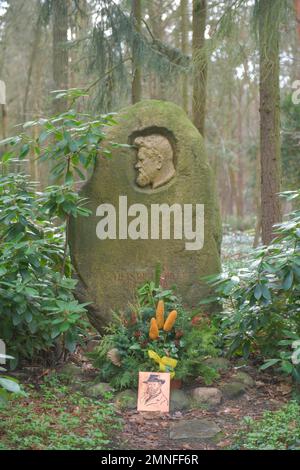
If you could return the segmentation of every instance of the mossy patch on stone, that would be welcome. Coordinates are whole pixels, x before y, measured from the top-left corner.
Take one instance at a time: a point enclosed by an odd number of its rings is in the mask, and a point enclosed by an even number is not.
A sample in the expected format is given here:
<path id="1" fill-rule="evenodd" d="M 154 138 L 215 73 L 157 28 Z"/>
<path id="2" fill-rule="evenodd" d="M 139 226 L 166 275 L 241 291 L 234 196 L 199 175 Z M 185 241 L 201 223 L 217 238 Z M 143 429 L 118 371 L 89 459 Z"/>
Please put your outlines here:
<path id="1" fill-rule="evenodd" d="M 93 384 L 85 384 L 84 389 L 84 391 L 85 395 L 91 398 L 97 398 L 105 396 L 106 393 L 111 392 L 113 391 L 112 387 L 109 384 L 104 382 L 99 382 L 101 383 Z"/>
<path id="2" fill-rule="evenodd" d="M 207 407 L 209 408 L 218 405 L 220 405 L 222 398 L 222 394 L 220 390 L 216 388 L 212 387 L 198 387 L 194 389 L 193 388 L 192 393 L 191 392 L 194 402 L 194 404 Z"/>
<path id="3" fill-rule="evenodd" d="M 232 378 L 234 380 L 243 384 L 248 387 L 253 387 L 255 386 L 255 382 L 253 378 L 248 374 L 242 371 L 238 371 Z"/>
<path id="4" fill-rule="evenodd" d="M 66 363 L 58 371 L 59 375 L 63 377 L 65 381 L 71 383 L 71 382 L 75 382 L 77 380 L 82 380 L 84 376 L 84 372 L 82 368 L 72 363 Z"/>
<path id="5" fill-rule="evenodd" d="M 179 390 L 173 389 L 175 390 L 171 390 L 170 397 L 170 411 L 172 412 L 185 410 L 190 408 L 191 402 L 190 397 L 186 392 L 182 390 L 177 389 Z"/>
<path id="6" fill-rule="evenodd" d="M 130 390 L 125 390 L 120 392 L 116 394 L 115 399 L 115 406 L 121 410 L 133 410 L 137 408 L 137 392 L 129 389 Z"/>
<path id="7" fill-rule="evenodd" d="M 221 390 L 221 391 L 223 395 L 226 399 L 233 399 L 238 398 L 244 394 L 245 392 L 245 385 L 238 382 L 232 382 L 222 385 Z"/>

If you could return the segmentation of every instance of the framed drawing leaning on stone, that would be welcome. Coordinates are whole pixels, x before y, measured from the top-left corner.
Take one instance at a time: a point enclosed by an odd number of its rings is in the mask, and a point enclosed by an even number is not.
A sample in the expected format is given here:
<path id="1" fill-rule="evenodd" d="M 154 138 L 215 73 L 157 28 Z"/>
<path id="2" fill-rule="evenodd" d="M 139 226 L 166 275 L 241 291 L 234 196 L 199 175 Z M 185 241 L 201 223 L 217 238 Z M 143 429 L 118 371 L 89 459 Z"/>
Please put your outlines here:
<path id="1" fill-rule="evenodd" d="M 170 373 L 139 372 L 138 402 L 137 407 L 137 411 L 150 411 L 169 412 L 170 390 Z"/>

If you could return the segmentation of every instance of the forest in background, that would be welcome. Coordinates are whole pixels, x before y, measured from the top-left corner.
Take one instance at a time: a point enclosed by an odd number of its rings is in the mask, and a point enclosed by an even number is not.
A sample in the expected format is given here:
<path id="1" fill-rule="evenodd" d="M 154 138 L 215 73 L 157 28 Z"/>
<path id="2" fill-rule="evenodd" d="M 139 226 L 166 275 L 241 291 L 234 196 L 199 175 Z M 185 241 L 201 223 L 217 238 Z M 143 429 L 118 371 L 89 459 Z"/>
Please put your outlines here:
<path id="1" fill-rule="evenodd" d="M 109 1 L 103 0 L 10 0 L 0 2 L 0 79 L 6 83 L 7 106 L 2 105 L 1 133 L 3 138 L 18 133 L 20 123 L 63 111 L 67 105 L 64 100 L 53 100 L 53 90 L 80 88 L 90 95 L 81 101 L 81 109 L 99 113 L 115 112 L 130 103 L 149 98 L 172 101 L 183 107 L 205 138 L 208 155 L 216 176 L 223 222 L 237 229 L 253 228 L 257 219 L 257 236 L 259 231 L 261 197 L 260 192 L 261 164 L 268 150 L 271 146 L 267 138 L 262 156 L 260 141 L 260 60 L 264 38 L 260 31 L 262 20 L 269 29 L 270 50 L 278 53 L 280 69 L 269 72 L 272 76 L 277 74 L 280 86 L 280 103 L 274 93 L 273 100 L 275 109 L 280 106 L 281 112 L 280 140 L 282 160 L 281 190 L 297 189 L 300 178 L 298 155 L 300 120 L 299 108 L 290 99 L 300 75 L 300 59 L 299 2 L 291 0 L 263 0 L 259 2 L 252 0 L 193 0 Z M 30 155 L 27 170 L 34 179 L 40 181 L 44 188 L 50 181 L 47 164 L 38 165 L 34 155 Z M 274 147 L 270 152 L 279 156 L 277 137 L 273 127 Z M 271 212 L 279 210 L 266 204 L 264 210 Z M 269 9 L 263 21 L 263 8 Z M 280 186 L 274 182 L 273 194 Z M 275 214 L 273 222 L 279 217 Z"/>

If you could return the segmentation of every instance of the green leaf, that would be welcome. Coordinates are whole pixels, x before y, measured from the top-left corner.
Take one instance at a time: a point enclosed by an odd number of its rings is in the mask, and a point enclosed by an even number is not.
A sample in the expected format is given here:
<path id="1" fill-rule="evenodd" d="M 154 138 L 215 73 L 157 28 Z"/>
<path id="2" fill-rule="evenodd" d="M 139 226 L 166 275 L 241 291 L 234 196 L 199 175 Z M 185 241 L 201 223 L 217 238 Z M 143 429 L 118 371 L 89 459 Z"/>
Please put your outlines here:
<path id="1" fill-rule="evenodd" d="M 260 370 L 264 370 L 274 365 L 279 362 L 280 362 L 281 359 L 277 358 L 278 359 L 271 359 L 265 362 L 260 368 Z"/>
<path id="2" fill-rule="evenodd" d="M 242 347 L 243 353 L 243 357 L 244 359 L 248 359 L 250 352 L 250 348 L 251 346 L 250 342 L 245 342 L 243 345 L 243 349 Z"/>
<path id="3" fill-rule="evenodd" d="M 0 410 L 1 408 L 1 407 L 5 406 L 8 400 L 9 400 L 9 396 L 8 392 L 4 389 L 0 387 Z"/>
<path id="4" fill-rule="evenodd" d="M 134 344 L 130 346 L 129 349 L 130 350 L 141 350 L 141 346 L 138 344 Z"/>
<path id="5" fill-rule="evenodd" d="M 254 296 L 258 301 L 261 298 L 262 294 L 262 289 L 261 284 L 257 284 L 254 290 Z"/>
<path id="6" fill-rule="evenodd" d="M 76 172 L 79 176 L 81 180 L 85 180 L 86 178 L 85 176 L 77 166 L 75 167 L 74 168 Z"/>
<path id="7" fill-rule="evenodd" d="M 70 324 L 69 322 L 66 322 L 62 323 L 59 327 L 61 333 L 66 331 L 70 328 Z"/>
<path id="8" fill-rule="evenodd" d="M 39 295 L 39 293 L 36 289 L 29 287 L 25 287 L 24 291 L 25 293 L 26 294 L 30 296 L 34 297 Z"/>
<path id="9" fill-rule="evenodd" d="M 4 267 L 0 267 L 0 276 L 2 276 L 6 274 L 7 273 L 7 269 Z"/>
<path id="10" fill-rule="evenodd" d="M 79 147 L 78 146 L 77 142 L 73 140 L 72 139 L 69 143 L 69 148 L 72 153 L 73 153 L 77 152 Z"/>
<path id="11" fill-rule="evenodd" d="M 22 321 L 22 317 L 17 314 L 13 314 L 12 317 L 13 324 L 14 326 L 18 326 Z"/>
<path id="12" fill-rule="evenodd" d="M 20 151 L 19 158 L 21 160 L 25 158 L 29 152 L 30 148 L 29 143 L 28 145 L 27 143 L 23 145 Z"/>
<path id="13" fill-rule="evenodd" d="M 65 336 L 65 345 L 69 352 L 74 353 L 76 348 L 77 343 L 76 340 L 70 332 L 68 332 Z"/>
<path id="14" fill-rule="evenodd" d="M 51 333 L 51 338 L 54 339 L 62 333 L 60 331 L 59 328 L 54 328 Z"/>
<path id="15" fill-rule="evenodd" d="M 285 290 L 289 290 L 291 287 L 293 283 L 294 275 L 292 269 L 285 277 L 282 284 L 282 288 Z"/>
<path id="16" fill-rule="evenodd" d="M 290 375 L 293 370 L 293 366 L 290 362 L 286 361 L 283 361 L 282 365 L 281 366 L 281 370 L 286 373 Z"/>
<path id="17" fill-rule="evenodd" d="M 283 339 L 285 340 L 280 340 L 278 343 L 278 345 L 283 346 L 289 346 L 295 341 L 291 339 Z"/>
<path id="18" fill-rule="evenodd" d="M 28 121 L 23 124 L 23 129 L 25 129 L 31 127 L 32 127 L 38 124 L 37 121 Z"/>
<path id="19" fill-rule="evenodd" d="M 270 301 L 271 299 L 271 294 L 269 288 L 265 285 L 263 285 L 262 290 L 262 294 L 265 299 Z"/>
<path id="20" fill-rule="evenodd" d="M 69 171 L 68 170 L 65 177 L 65 181 L 67 184 L 71 184 L 75 181 L 74 180 L 72 173 Z"/>
<path id="21" fill-rule="evenodd" d="M 27 323 L 30 323 L 31 322 L 33 317 L 31 313 L 32 312 L 27 311 L 25 314 L 25 319 Z"/>
<path id="22" fill-rule="evenodd" d="M 20 142 L 21 138 L 22 137 L 17 136 L 13 136 L 4 139 L 0 141 L 0 146 L 9 145 L 7 144 L 15 145 Z"/>
<path id="23" fill-rule="evenodd" d="M 18 383 L 10 379 L 1 377 L 0 380 L 0 386 L 1 386 L 6 390 L 13 393 L 18 393 L 21 391 L 20 387 Z"/>
<path id="24" fill-rule="evenodd" d="M 14 155 L 14 152 L 10 151 L 3 153 L 1 159 L 3 163 L 7 163 Z"/>
<path id="25" fill-rule="evenodd" d="M 49 136 L 52 133 L 47 130 L 45 131 L 44 131 L 40 134 L 38 139 L 39 143 L 39 144 L 43 144 Z"/>
<path id="26" fill-rule="evenodd" d="M 14 357 L 9 355 L 4 354 L 0 354 L 0 358 L 3 359 L 14 359 Z"/>

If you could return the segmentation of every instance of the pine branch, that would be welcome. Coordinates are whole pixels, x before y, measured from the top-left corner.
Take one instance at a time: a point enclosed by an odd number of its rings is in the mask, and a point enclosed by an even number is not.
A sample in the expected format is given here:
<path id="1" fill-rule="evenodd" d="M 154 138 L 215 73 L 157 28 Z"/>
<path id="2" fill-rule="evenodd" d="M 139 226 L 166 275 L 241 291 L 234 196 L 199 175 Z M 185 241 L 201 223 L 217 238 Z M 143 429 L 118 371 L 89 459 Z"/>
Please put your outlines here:
<path id="1" fill-rule="evenodd" d="M 132 57 L 128 57 L 124 59 L 119 63 L 106 72 L 105 74 L 97 79 L 90 85 L 86 88 L 85 87 L 85 92 L 87 92 L 89 91 L 96 85 L 109 75 L 122 64 L 130 60 L 132 60 Z"/>
<path id="2" fill-rule="evenodd" d="M 155 40 L 154 36 L 149 26 L 145 20 L 143 18 L 142 21 L 146 27 L 146 28 L 150 35 L 153 41 Z"/>

